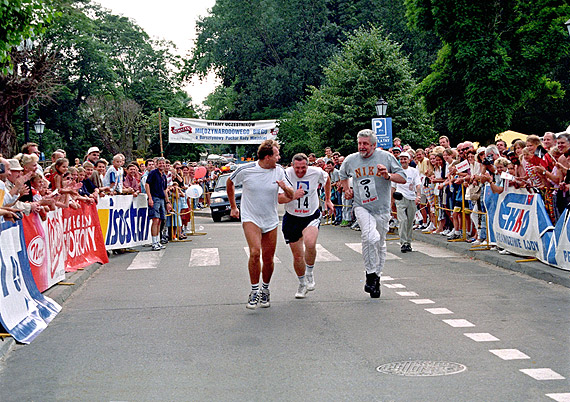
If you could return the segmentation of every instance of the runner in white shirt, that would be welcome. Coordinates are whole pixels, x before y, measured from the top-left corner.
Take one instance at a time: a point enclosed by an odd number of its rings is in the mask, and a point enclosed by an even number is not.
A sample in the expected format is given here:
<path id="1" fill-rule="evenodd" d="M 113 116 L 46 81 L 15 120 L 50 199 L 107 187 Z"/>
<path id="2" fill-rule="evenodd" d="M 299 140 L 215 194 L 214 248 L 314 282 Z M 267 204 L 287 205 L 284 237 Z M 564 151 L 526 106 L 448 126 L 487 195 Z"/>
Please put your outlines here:
<path id="1" fill-rule="evenodd" d="M 405 173 L 406 177 L 406 184 L 392 183 L 392 193 L 395 200 L 399 225 L 398 231 L 400 239 L 401 251 L 403 253 L 412 251 L 411 244 L 412 239 L 413 223 L 417 209 L 417 205 L 420 201 L 421 194 L 420 189 L 421 184 L 419 171 L 416 168 L 409 166 L 410 156 L 407 152 L 400 153 L 400 162 Z M 395 197 L 398 192 L 401 196 Z"/>
<path id="2" fill-rule="evenodd" d="M 293 157 L 293 166 L 286 169 L 286 173 L 292 184 L 295 191 L 293 200 L 285 205 L 285 213 L 282 224 L 282 231 L 286 242 L 290 246 L 293 256 L 294 268 L 300 283 L 295 298 L 305 298 L 307 292 L 315 289 L 313 270 L 316 257 L 316 245 L 320 223 L 321 211 L 319 207 L 319 200 L 317 189 L 319 185 L 323 185 L 325 193 L 325 207 L 334 215 L 334 206 L 331 201 L 331 183 L 329 175 L 323 170 L 316 167 L 308 166 L 308 157 L 301 152 Z"/>
<path id="3" fill-rule="evenodd" d="M 249 256 L 248 267 L 252 289 L 246 307 L 253 310 L 259 305 L 263 307 L 270 307 L 270 299 L 269 285 L 274 267 L 273 259 L 276 247 L 278 219 L 277 203 L 286 203 L 293 199 L 294 190 L 286 184 L 287 179 L 283 167 L 277 164 L 280 158 L 278 142 L 271 140 L 265 140 L 257 150 L 258 161 L 241 166 L 227 180 L 226 187 L 231 209 L 230 215 L 235 218 L 239 218 L 240 214 L 235 201 L 235 184 L 242 184 L 241 213 L 243 230 L 249 247 Z M 261 291 L 259 287 L 260 274 L 263 280 Z M 262 267 L 260 258 L 263 263 Z"/>

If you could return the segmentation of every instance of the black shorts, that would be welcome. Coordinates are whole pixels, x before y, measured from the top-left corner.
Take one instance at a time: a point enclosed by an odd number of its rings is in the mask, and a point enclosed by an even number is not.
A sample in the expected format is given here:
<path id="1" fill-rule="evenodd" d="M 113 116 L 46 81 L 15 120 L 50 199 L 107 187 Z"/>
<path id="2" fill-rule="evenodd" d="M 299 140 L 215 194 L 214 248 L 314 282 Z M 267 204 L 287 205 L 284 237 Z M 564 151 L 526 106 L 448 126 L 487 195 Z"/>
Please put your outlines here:
<path id="1" fill-rule="evenodd" d="M 318 208 L 313 215 L 305 217 L 300 217 L 292 215 L 285 211 L 282 222 L 282 230 L 285 240 L 287 244 L 297 242 L 303 235 L 302 233 L 305 228 L 311 225 L 319 228 L 320 224 L 321 211 Z"/>

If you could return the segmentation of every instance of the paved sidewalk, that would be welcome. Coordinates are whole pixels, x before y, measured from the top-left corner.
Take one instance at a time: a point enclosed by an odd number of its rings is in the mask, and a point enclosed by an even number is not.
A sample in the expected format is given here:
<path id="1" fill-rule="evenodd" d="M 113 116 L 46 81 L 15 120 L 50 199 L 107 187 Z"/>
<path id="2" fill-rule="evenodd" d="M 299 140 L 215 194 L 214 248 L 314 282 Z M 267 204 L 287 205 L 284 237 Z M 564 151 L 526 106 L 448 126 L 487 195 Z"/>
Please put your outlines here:
<path id="1" fill-rule="evenodd" d="M 505 255 L 499 254 L 497 250 L 472 250 L 471 243 L 461 242 L 453 242 L 447 241 L 446 237 L 438 234 L 425 234 L 418 230 L 414 230 L 413 237 L 417 240 L 440 247 L 442 247 L 478 260 L 484 261 L 502 268 L 525 274 L 534 278 L 540 279 L 550 283 L 558 284 L 566 287 L 570 287 L 570 272 L 550 266 L 539 261 L 525 262 L 516 262 L 529 257 L 523 257 L 510 254 Z"/>

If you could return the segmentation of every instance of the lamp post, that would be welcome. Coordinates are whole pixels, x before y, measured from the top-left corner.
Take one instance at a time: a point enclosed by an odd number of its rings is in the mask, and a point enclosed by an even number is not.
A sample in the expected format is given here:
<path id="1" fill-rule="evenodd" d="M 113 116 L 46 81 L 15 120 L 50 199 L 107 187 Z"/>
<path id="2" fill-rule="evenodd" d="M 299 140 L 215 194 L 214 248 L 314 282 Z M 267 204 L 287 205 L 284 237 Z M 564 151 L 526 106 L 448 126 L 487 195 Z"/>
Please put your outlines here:
<path id="1" fill-rule="evenodd" d="M 382 117 L 386 115 L 387 105 L 388 107 L 388 102 L 386 101 L 381 97 L 380 98 L 375 104 L 377 115 L 381 117 Z"/>
<path id="2" fill-rule="evenodd" d="M 42 148 L 43 148 L 42 141 L 43 134 L 45 126 L 45 123 L 40 119 L 42 118 L 38 118 L 36 122 L 34 124 L 34 129 L 36 133 L 39 137 L 39 147 L 40 153 L 43 157 L 43 153 Z M 43 160 L 43 158 L 40 159 Z"/>

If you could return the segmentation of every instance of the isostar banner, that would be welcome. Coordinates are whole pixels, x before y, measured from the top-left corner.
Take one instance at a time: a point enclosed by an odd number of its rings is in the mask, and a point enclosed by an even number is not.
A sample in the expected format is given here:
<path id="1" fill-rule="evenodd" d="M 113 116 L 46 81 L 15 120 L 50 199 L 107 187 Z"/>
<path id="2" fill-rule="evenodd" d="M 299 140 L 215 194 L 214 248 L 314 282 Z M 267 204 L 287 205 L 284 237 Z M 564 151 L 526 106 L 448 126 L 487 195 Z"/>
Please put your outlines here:
<path id="1" fill-rule="evenodd" d="M 541 196 L 522 189 L 510 189 L 500 194 L 494 194 L 488 184 L 485 188 L 484 202 L 487 209 L 490 241 L 512 253 L 521 256 L 534 257 L 544 263 L 566 270 L 570 270 L 570 247 L 568 229 L 568 215 L 566 210 L 555 226 L 553 226 Z"/>
<path id="2" fill-rule="evenodd" d="M 140 194 L 136 197 L 129 195 L 106 196 L 100 198 L 97 206 L 100 223 L 106 250 L 111 250 L 150 244 L 151 240 L 150 235 L 150 221 L 148 217 L 148 204 L 146 194 Z"/>
<path id="3" fill-rule="evenodd" d="M 5 221 L 0 223 L 0 257 L 1 261 L 0 278 L 0 321 L 5 330 L 13 336 L 20 343 L 30 343 L 48 325 L 61 309 L 57 303 L 40 293 L 33 278 L 29 263 L 24 236 L 23 224 L 20 220 L 15 223 Z"/>
<path id="4" fill-rule="evenodd" d="M 185 118 L 175 118 L 171 117 L 169 120 L 169 143 L 196 143 L 219 144 L 259 144 L 266 140 L 271 139 L 275 140 L 278 133 L 277 120 L 239 121 L 206 120 Z"/>

